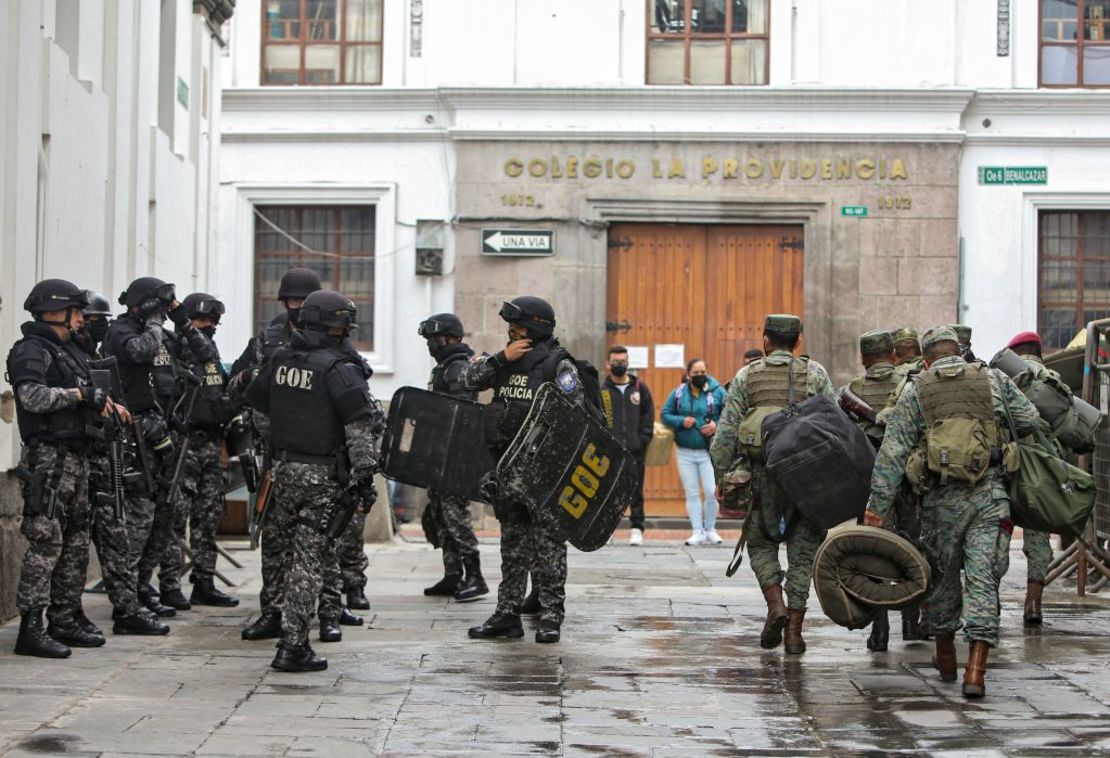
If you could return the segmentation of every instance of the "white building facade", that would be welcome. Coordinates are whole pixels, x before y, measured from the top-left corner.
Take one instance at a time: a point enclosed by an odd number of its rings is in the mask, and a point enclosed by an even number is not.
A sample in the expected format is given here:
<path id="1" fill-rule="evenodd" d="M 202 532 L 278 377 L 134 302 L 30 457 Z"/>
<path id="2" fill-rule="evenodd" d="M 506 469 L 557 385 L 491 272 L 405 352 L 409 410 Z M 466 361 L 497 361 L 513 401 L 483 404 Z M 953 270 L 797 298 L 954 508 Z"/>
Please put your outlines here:
<path id="1" fill-rule="evenodd" d="M 856 337 L 866 329 L 962 322 L 972 325 L 978 353 L 989 356 L 1018 331 L 1041 328 L 1050 347 L 1062 347 L 1085 321 L 1110 312 L 1110 92 L 1110 2 L 1098 0 L 449 0 L 240 0 L 232 27 L 232 65 L 225 69 L 220 284 L 255 297 L 253 315 L 237 314 L 224 334 L 242 344 L 275 309 L 276 278 L 284 265 L 332 263 L 329 282 L 352 296 L 366 314 L 360 340 L 377 373 L 371 383 L 377 396 L 425 380 L 431 363 L 415 333 L 420 319 L 439 310 L 459 313 L 477 350 L 496 350 L 504 343 L 498 304 L 520 293 L 551 298 L 563 343 L 599 364 L 608 344 L 626 344 L 658 400 L 680 380 L 682 359 L 704 357 L 722 381 L 733 374 L 745 349 L 758 347 L 763 313 L 789 309 L 806 318 L 806 348 L 842 381 L 856 371 Z M 649 476 L 648 497 L 679 500 L 673 485 Z"/>
<path id="2" fill-rule="evenodd" d="M 179 293 L 205 289 L 221 291 L 211 273 L 215 267 L 221 65 L 226 52 L 220 30 L 234 4 L 223 0 L 10 0 L 0 4 L 0 105 L 0 341 L 7 349 L 20 335 L 19 325 L 30 317 L 21 307 L 32 285 L 42 278 L 63 278 L 105 294 L 111 303 L 136 276 L 155 275 L 177 284 Z M 13 477 L 0 484 L 0 618 L 10 615 L 22 546 L 18 533 L 20 498 Z M 18 461 L 20 446 L 15 424 L 0 424 L 0 460 L 6 470 Z M 11 388 L 4 379 L 0 388 L 6 418 L 12 410 Z"/>

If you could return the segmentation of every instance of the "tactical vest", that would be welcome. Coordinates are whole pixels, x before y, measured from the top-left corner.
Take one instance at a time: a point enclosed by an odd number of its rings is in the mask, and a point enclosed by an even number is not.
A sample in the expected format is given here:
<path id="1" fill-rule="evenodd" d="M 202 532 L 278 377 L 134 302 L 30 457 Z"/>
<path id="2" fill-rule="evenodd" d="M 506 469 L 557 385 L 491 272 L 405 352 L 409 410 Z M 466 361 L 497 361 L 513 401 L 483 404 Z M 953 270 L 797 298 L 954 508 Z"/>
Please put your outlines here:
<path id="1" fill-rule="evenodd" d="M 209 361 L 202 365 L 197 366 L 193 369 L 201 379 L 201 383 L 197 389 L 198 394 L 190 421 L 199 427 L 222 427 L 230 418 L 230 406 L 226 396 L 225 388 L 227 377 L 222 364 L 218 361 Z"/>
<path id="2" fill-rule="evenodd" d="M 468 346 L 460 343 L 446 348 L 462 348 L 450 351 L 432 370 L 429 382 L 429 389 L 434 392 L 459 395 L 451 392 L 451 383 L 448 378 L 451 371 L 460 368 L 458 364 L 468 362 L 473 353 Z M 477 393 L 469 392 L 461 396 L 470 399 L 475 399 Z"/>
<path id="3" fill-rule="evenodd" d="M 14 389 L 27 380 L 42 381 L 42 365 L 49 362 L 45 369 L 45 385 L 54 388 L 82 388 L 92 386 L 86 358 L 77 347 L 53 341 L 49 336 L 29 335 L 15 343 L 7 358 L 7 370 L 10 383 Z M 95 423 L 95 416 L 86 408 L 77 406 L 47 413 L 37 413 L 24 409 L 16 392 L 16 411 L 20 436 L 24 443 L 39 442 L 54 443 L 79 442 L 85 439 L 87 425 Z"/>
<path id="4" fill-rule="evenodd" d="M 259 351 L 264 361 L 272 357 L 277 348 L 287 345 L 290 339 L 290 332 L 287 321 L 281 321 L 277 323 L 271 323 L 264 328 L 258 337 Z"/>
<path id="5" fill-rule="evenodd" d="M 272 370 L 270 389 L 270 439 L 273 449 L 320 456 L 332 455 L 341 449 L 345 443 L 344 424 L 328 391 L 326 375 L 337 363 L 350 359 L 339 348 L 330 346 L 313 349 L 297 349 L 287 346 L 276 349 L 271 360 Z"/>
<path id="6" fill-rule="evenodd" d="M 124 395 L 124 404 L 132 414 L 144 413 L 154 407 L 155 403 L 154 393 L 151 384 L 151 366 L 147 364 L 139 364 L 131 361 L 122 346 L 124 342 L 142 335 L 146 326 L 130 315 L 124 315 L 114 320 L 110 326 L 108 335 L 105 340 L 104 352 L 116 356 Z"/>
<path id="7" fill-rule="evenodd" d="M 519 360 L 499 366 L 493 386 L 493 398 L 485 410 L 485 428 L 487 444 L 496 448 L 505 446 L 512 440 L 523 423 L 531 407 L 537 391 L 546 382 L 554 381 L 558 363 L 549 343 L 544 342 L 534 346 L 532 350 Z"/>
<path id="8" fill-rule="evenodd" d="M 155 356 L 151 368 L 151 379 L 155 395 L 159 403 L 163 405 L 163 410 L 168 411 L 184 391 L 184 368 L 180 363 L 177 357 L 177 352 L 179 348 L 177 335 L 164 331 L 158 352 Z"/>
<path id="9" fill-rule="evenodd" d="M 897 384 L 898 380 L 893 365 L 884 365 L 872 366 L 865 375 L 855 377 L 850 384 L 852 391 L 877 412 L 882 410 L 886 406 L 890 394 Z"/>
<path id="10" fill-rule="evenodd" d="M 748 409 L 739 427 L 738 440 L 742 451 L 754 460 L 762 460 L 762 443 L 761 434 L 762 422 L 765 417 L 787 406 L 790 400 L 790 363 L 780 364 L 768 364 L 765 359 L 759 359 L 747 368 L 745 383 L 748 400 Z M 794 372 L 794 402 L 803 402 L 807 397 L 808 358 L 795 358 L 793 362 Z"/>
<path id="11" fill-rule="evenodd" d="M 967 364 L 962 362 L 926 369 L 914 377 L 926 425 L 925 446 L 927 469 L 940 476 L 942 485 L 949 477 L 969 483 L 976 483 L 989 469 L 992 449 L 999 447 L 1002 436 L 994 415 L 989 370 L 981 364 Z"/>

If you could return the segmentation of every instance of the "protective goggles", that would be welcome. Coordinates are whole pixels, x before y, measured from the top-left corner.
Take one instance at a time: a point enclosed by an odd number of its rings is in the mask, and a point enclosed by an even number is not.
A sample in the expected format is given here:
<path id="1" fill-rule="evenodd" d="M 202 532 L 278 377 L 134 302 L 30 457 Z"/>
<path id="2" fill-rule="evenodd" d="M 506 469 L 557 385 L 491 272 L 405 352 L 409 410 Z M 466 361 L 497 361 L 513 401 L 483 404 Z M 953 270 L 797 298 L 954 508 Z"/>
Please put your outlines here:
<path id="1" fill-rule="evenodd" d="M 175 288 L 174 284 L 167 283 L 155 288 L 151 294 L 150 297 L 156 298 L 170 304 L 176 299 Z"/>
<path id="2" fill-rule="evenodd" d="M 418 327 L 418 335 L 427 338 L 442 335 L 448 333 L 449 327 L 441 322 L 430 319 L 421 322 Z"/>
<path id="3" fill-rule="evenodd" d="M 221 301 L 215 300 L 202 300 L 192 308 L 192 316 L 195 317 L 199 316 L 208 318 L 214 320 L 218 320 L 225 312 L 225 306 Z"/>
<path id="4" fill-rule="evenodd" d="M 510 323 L 523 321 L 526 315 L 521 307 L 511 302 L 503 302 L 499 314 L 502 319 Z"/>

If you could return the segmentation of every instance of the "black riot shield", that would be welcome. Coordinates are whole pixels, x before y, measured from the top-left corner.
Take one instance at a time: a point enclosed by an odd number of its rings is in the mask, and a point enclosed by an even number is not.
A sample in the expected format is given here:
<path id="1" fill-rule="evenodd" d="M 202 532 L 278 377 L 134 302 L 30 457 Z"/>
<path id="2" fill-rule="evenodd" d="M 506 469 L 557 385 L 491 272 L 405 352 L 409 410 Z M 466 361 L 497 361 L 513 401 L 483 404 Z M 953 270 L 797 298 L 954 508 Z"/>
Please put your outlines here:
<path id="1" fill-rule="evenodd" d="M 639 483 L 634 459 L 602 423 L 571 402 L 555 384 L 547 383 L 540 388 L 524 424 L 498 464 L 498 491 L 526 503 L 532 518 L 561 535 L 580 551 L 593 551 L 606 544 L 632 500 Z"/>
<path id="2" fill-rule="evenodd" d="M 486 500 L 479 492 L 480 481 L 497 466 L 485 443 L 482 419 L 482 405 L 477 402 L 412 387 L 403 387 L 394 394 L 389 409 L 386 434 L 382 445 L 381 470 L 386 477 L 401 482 L 475 500 Z"/>

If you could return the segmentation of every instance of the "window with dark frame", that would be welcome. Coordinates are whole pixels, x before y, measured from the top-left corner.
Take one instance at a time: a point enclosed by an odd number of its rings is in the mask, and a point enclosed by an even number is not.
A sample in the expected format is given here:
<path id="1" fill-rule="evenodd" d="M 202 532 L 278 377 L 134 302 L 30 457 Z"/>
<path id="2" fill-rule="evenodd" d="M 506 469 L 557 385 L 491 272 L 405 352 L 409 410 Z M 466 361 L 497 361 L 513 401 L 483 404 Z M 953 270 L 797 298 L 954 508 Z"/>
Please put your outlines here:
<path id="1" fill-rule="evenodd" d="M 371 205 L 317 206 L 255 206 L 254 293 L 254 334 L 258 332 L 284 309 L 276 296 L 281 277 L 291 267 L 308 267 L 319 273 L 324 287 L 341 292 L 356 304 L 358 328 L 350 336 L 359 350 L 373 351 L 375 289 L 375 207 Z"/>
<path id="2" fill-rule="evenodd" d="M 1061 349 L 1090 321 L 1110 317 L 1110 211 L 1041 211 L 1039 221 L 1038 329 L 1046 351 Z"/>
<path id="3" fill-rule="evenodd" d="M 647 0 L 648 8 L 647 53 L 647 83 L 659 85 L 766 85 L 768 81 L 769 57 L 769 0 Z"/>
<path id="4" fill-rule="evenodd" d="M 382 0 L 263 0 L 262 61 L 262 85 L 310 85 L 381 84 L 382 38 Z"/>
<path id="5" fill-rule="evenodd" d="M 1041 87 L 1110 87 L 1110 0 L 1040 0 L 1039 79 Z"/>

